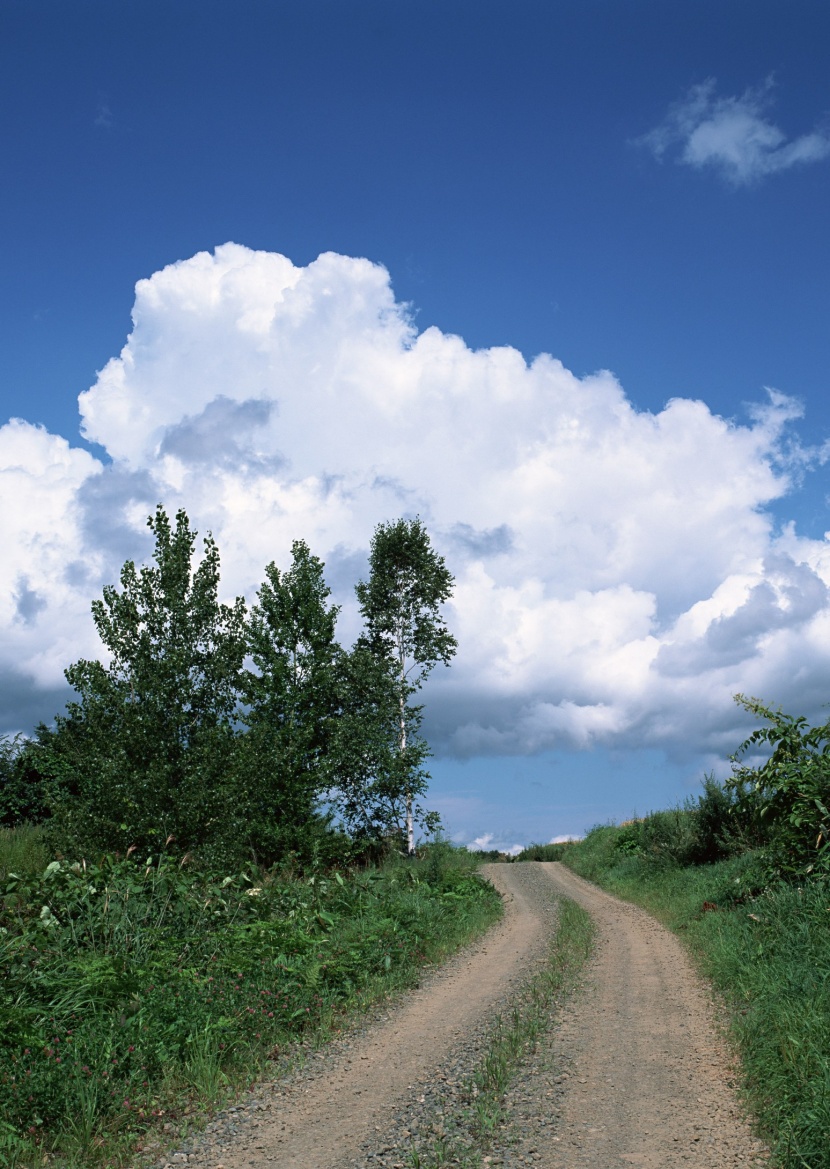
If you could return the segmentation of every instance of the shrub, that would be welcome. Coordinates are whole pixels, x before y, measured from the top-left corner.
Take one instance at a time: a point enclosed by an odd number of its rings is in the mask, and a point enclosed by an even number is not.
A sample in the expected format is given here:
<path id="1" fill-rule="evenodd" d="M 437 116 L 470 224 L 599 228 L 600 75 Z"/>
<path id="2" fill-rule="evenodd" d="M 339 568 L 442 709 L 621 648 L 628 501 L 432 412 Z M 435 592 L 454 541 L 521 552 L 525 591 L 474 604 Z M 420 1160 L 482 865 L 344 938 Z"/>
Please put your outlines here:
<path id="1" fill-rule="evenodd" d="M 745 820 L 741 815 L 740 799 L 734 788 L 720 784 L 711 773 L 703 778 L 703 791 L 694 806 L 697 840 L 691 856 L 696 863 L 711 863 L 756 846 L 758 842 L 752 838 Z"/>
<path id="2" fill-rule="evenodd" d="M 702 794 L 674 808 L 652 812 L 646 816 L 626 822 L 615 829 L 613 849 L 622 855 L 639 858 L 656 867 L 711 863 L 758 847 L 760 842 L 739 792 L 731 785 L 722 785 L 710 773 L 704 776 Z"/>
<path id="3" fill-rule="evenodd" d="M 515 861 L 560 861 L 566 846 L 562 844 L 549 844 L 531 843 L 515 857 Z"/>
<path id="4" fill-rule="evenodd" d="M 765 846 L 771 871 L 790 877 L 830 871 L 830 722 L 811 728 L 804 717 L 792 716 L 766 706 L 758 700 L 736 695 L 736 701 L 750 712 L 764 718 L 768 725 L 756 729 L 733 756 L 734 775 L 729 784 L 743 828 Z M 739 762 L 752 749 L 760 746 L 772 748 L 769 758 L 757 768 Z"/>

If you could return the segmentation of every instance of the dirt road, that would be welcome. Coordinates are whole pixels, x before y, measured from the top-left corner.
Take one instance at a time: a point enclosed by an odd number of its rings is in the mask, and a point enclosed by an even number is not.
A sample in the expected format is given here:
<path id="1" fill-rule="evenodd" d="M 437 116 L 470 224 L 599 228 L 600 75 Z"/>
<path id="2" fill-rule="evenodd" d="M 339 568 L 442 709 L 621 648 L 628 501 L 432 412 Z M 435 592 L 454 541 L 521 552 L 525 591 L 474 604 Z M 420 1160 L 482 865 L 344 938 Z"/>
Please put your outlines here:
<path id="1" fill-rule="evenodd" d="M 173 1155 L 167 1164 L 189 1162 L 216 1169 L 322 1169 L 403 1164 L 409 1125 L 414 1130 L 429 1085 L 450 1080 L 455 1051 L 465 1048 L 545 955 L 559 892 L 581 902 L 597 921 L 599 943 L 585 983 L 550 1036 L 546 1076 L 535 1075 L 521 1141 L 492 1155 L 493 1164 L 533 1164 L 559 1169 L 700 1165 L 712 1169 L 760 1164 L 763 1151 L 742 1121 L 732 1092 L 730 1063 L 713 1027 L 711 1003 L 676 939 L 645 914 L 606 895 L 557 864 L 486 865 L 486 873 L 506 899 L 504 921 L 386 1015 L 361 1032 L 337 1041 L 330 1051 L 289 1081 L 261 1085 L 243 1108 L 229 1115 L 197 1144 Z"/>
<path id="2" fill-rule="evenodd" d="M 744 1122 L 735 1097 L 733 1067 L 714 1025 L 711 998 L 704 983 L 697 977 L 678 939 L 643 911 L 615 899 L 556 863 L 543 866 L 555 889 L 589 910 L 597 926 L 597 949 L 583 990 L 568 1006 L 551 1040 L 561 1061 L 569 1065 L 568 1085 L 552 1137 L 541 1163 L 553 1169 L 576 1169 L 581 1166 L 704 1167 L 714 1169 L 764 1164 L 764 1148 Z"/>

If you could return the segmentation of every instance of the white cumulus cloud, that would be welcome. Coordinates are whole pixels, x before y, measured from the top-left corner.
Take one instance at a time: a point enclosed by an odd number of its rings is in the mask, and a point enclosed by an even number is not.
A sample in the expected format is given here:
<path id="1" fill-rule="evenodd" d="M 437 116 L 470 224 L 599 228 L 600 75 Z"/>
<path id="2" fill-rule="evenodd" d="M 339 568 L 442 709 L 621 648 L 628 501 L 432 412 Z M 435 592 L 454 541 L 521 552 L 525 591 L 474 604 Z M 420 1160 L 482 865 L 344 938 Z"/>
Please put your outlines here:
<path id="1" fill-rule="evenodd" d="M 509 346 L 476 351 L 434 327 L 419 333 L 381 265 L 329 253 L 303 268 L 282 256 L 230 244 L 174 264 L 137 283 L 132 332 L 80 401 L 83 432 L 108 452 L 108 464 L 23 421 L 0 429 L 4 551 L 0 649 L 5 723 L 14 730 L 36 706 L 43 718 L 53 714 L 65 664 L 96 649 L 88 605 L 129 556 L 140 560 L 150 551 L 145 518 L 159 500 L 171 511 L 183 505 L 200 531 L 212 530 L 221 548 L 225 591 L 252 598 L 269 560 L 285 563 L 292 540 L 303 537 L 323 560 L 342 611 L 343 640 L 357 632 L 352 586 L 365 569 L 369 541 L 377 522 L 419 513 L 457 579 L 449 620 L 461 646 L 452 670 L 435 672 L 428 697 L 428 731 L 436 750 L 458 756 L 531 753 L 562 746 L 658 746 L 677 751 L 730 751 L 740 739 L 730 695 L 740 689 L 803 709 L 820 703 L 830 663 L 830 544 L 776 531 L 766 506 L 785 495 L 807 464 L 790 431 L 799 411 L 791 399 L 771 391 L 743 424 L 714 415 L 703 402 L 675 398 L 657 413 L 637 410 L 608 371 L 579 379 L 549 354 L 529 362 Z"/>
<path id="2" fill-rule="evenodd" d="M 509 845 L 499 841 L 493 833 L 487 832 L 473 839 L 466 847 L 471 851 L 478 851 L 482 852 L 497 850 L 505 855 L 512 856 L 518 855 L 523 849 L 523 845 L 515 843 Z"/>
<path id="3" fill-rule="evenodd" d="M 822 160 L 830 154 L 830 136 L 825 129 L 817 129 L 790 140 L 767 116 L 772 100 L 772 81 L 757 89 L 749 89 L 739 96 L 717 97 L 715 80 L 711 78 L 691 88 L 683 100 L 673 105 L 662 123 L 638 140 L 660 158 L 673 151 L 677 161 L 697 168 L 712 167 L 734 186 L 747 185 L 792 167 Z"/>

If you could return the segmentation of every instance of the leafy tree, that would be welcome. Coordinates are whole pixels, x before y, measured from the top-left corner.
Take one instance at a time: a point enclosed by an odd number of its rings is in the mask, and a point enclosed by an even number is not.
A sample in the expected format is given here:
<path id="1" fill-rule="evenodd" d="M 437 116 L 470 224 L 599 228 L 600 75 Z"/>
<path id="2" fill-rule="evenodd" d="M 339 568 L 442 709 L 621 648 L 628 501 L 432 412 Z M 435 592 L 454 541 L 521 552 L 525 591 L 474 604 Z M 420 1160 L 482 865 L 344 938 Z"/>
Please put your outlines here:
<path id="1" fill-rule="evenodd" d="M 79 696 L 58 719 L 50 749 L 53 758 L 74 770 L 77 795 L 60 801 L 60 836 L 81 847 L 126 848 L 131 845 L 152 846 L 172 835 L 181 849 L 202 847 L 233 834 L 235 815 L 227 785 L 235 746 L 240 677 L 245 651 L 245 604 L 239 597 L 232 607 L 218 602 L 220 556 L 211 535 L 205 538 L 202 560 L 192 567 L 196 536 L 183 509 L 177 513 L 174 527 L 161 504 L 147 522 L 155 537 L 154 563 L 139 569 L 129 560 L 120 573 L 120 589 L 109 585 L 91 607 L 95 624 L 110 662 L 79 660 L 65 674 Z"/>
<path id="2" fill-rule="evenodd" d="M 320 847 L 320 836 L 326 832 L 326 822 L 317 809 L 321 795 L 328 788 L 331 748 L 339 702 L 337 680 L 341 650 L 334 636 L 339 607 L 329 603 L 330 591 L 324 580 L 322 563 L 301 540 L 292 545 L 292 567 L 283 573 L 271 562 L 248 624 L 248 651 L 255 669 L 245 671 L 243 690 L 248 709 L 244 717 L 249 729 L 241 745 L 251 844 L 259 859 L 273 860 L 286 851 L 308 851 L 310 847 Z"/>
<path id="3" fill-rule="evenodd" d="M 407 791 L 417 796 L 425 787 L 427 777 L 423 767 L 428 745 L 417 735 L 421 720 L 421 709 L 407 704 L 404 710 L 406 721 L 404 751 L 400 749 L 399 703 L 395 676 L 389 671 L 387 662 L 375 656 L 365 644 L 358 643 L 350 653 L 342 655 L 338 675 L 339 711 L 331 747 L 329 768 L 332 784 L 330 795 L 342 821 L 361 852 L 370 852 L 393 843 L 401 845 L 401 826 L 405 821 L 405 795 Z M 413 813 L 427 817 L 416 804 Z"/>
<path id="4" fill-rule="evenodd" d="M 434 551 L 424 524 L 419 518 L 378 525 L 371 544 L 369 580 L 357 584 L 356 592 L 365 627 L 358 644 L 369 651 L 386 670 L 394 699 L 391 704 L 395 724 L 397 764 L 388 774 L 403 801 L 408 852 L 414 852 L 414 798 L 425 789 L 427 776 L 421 765 L 426 752 L 417 737 L 421 707 L 411 705 L 414 696 L 438 661 L 448 665 L 457 648 L 457 641 L 449 632 L 439 607 L 451 597 L 453 579 L 442 558 Z"/>

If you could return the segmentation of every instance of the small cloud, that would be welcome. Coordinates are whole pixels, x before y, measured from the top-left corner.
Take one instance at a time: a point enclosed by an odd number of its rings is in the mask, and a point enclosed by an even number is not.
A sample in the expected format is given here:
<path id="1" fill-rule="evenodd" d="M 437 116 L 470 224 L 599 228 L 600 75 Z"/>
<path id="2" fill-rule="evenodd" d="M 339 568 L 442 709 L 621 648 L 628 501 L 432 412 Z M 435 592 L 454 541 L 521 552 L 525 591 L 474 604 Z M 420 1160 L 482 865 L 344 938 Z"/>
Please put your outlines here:
<path id="1" fill-rule="evenodd" d="M 464 554 L 477 558 L 486 558 L 510 552 L 514 546 L 514 535 L 510 527 L 504 523 L 494 528 L 478 529 L 467 523 L 457 522 L 453 526 L 449 534 L 455 546 Z"/>
<path id="2" fill-rule="evenodd" d="M 98 103 L 94 120 L 94 125 L 106 129 L 111 129 L 114 125 L 114 116 L 108 102 L 102 98 Z"/>
<path id="3" fill-rule="evenodd" d="M 575 835 L 564 834 L 566 835 L 558 835 L 552 838 L 548 843 L 553 844 L 560 844 L 579 841 L 582 837 Z"/>
<path id="4" fill-rule="evenodd" d="M 494 833 L 484 833 L 467 845 L 468 850 L 473 851 L 498 851 L 503 854 L 511 856 L 517 855 L 523 850 L 524 846 L 520 844 L 507 845 L 497 842 Z"/>
<path id="5" fill-rule="evenodd" d="M 33 625 L 36 621 L 39 613 L 43 611 L 47 606 L 46 600 L 30 586 L 28 578 L 22 573 L 18 579 L 18 583 L 14 598 L 16 617 L 26 625 Z"/>
<path id="6" fill-rule="evenodd" d="M 675 147 L 675 161 L 698 168 L 713 167 L 734 187 L 744 186 L 797 165 L 820 161 L 830 155 L 830 135 L 821 128 L 787 142 L 783 131 L 766 117 L 772 98 L 773 81 L 769 79 L 759 89 L 747 89 L 742 96 L 717 97 L 715 79 L 711 78 L 689 90 L 685 98 L 672 106 L 662 123 L 634 143 L 649 148 L 657 159 L 661 159 Z"/>
<path id="7" fill-rule="evenodd" d="M 210 401 L 197 415 L 186 415 L 180 422 L 166 428 L 159 446 L 159 455 L 172 455 L 186 465 L 243 469 L 253 466 L 260 471 L 276 471 L 284 465 L 285 459 L 272 452 L 264 454 L 257 439 L 277 412 L 277 402 L 260 399 L 250 399 L 240 402 L 233 401 L 222 394 Z"/>

